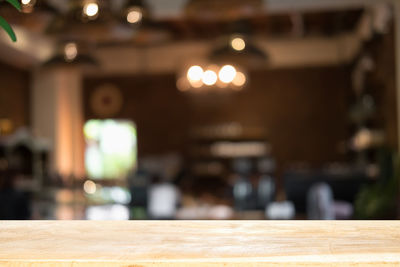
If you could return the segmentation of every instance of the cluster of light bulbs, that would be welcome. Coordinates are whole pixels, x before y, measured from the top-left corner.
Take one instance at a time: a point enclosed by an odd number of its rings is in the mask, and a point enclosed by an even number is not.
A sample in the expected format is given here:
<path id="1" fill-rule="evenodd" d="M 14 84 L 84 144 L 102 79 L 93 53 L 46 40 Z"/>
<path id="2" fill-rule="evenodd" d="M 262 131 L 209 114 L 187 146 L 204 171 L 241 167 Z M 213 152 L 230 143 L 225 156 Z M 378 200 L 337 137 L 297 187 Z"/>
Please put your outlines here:
<path id="1" fill-rule="evenodd" d="M 241 90 L 245 84 L 247 79 L 245 74 L 233 66 L 231 65 L 223 65 L 222 67 L 215 65 L 211 65 L 206 68 L 204 68 L 198 65 L 192 65 L 186 72 L 186 76 L 179 78 L 177 84 L 178 88 L 182 91 L 187 91 L 192 89 L 211 88 L 231 88 L 237 90 Z"/>
<path id="2" fill-rule="evenodd" d="M 97 18 L 100 10 L 98 2 L 95 0 L 86 0 L 83 5 L 82 11 L 82 15 L 88 19 L 93 20 Z M 143 10 L 141 7 L 137 6 L 133 6 L 129 8 L 128 7 L 126 14 L 126 21 L 131 24 L 135 24 L 140 22 L 143 18 Z M 31 13 L 36 2 L 36 0 L 21 0 L 22 7 L 24 12 L 27 13 Z"/>
<path id="3" fill-rule="evenodd" d="M 205 89 L 224 89 L 226 88 L 236 90 L 241 90 L 247 82 L 247 78 L 244 72 L 241 71 L 236 67 L 227 63 L 227 65 L 209 65 L 204 68 L 199 65 L 193 65 L 188 68 L 184 74 L 178 79 L 177 84 L 178 89 L 182 91 L 193 91 Z M 234 35 L 229 42 L 229 46 L 234 50 L 241 53 L 246 47 L 246 43 L 244 39 L 241 35 Z"/>
<path id="4" fill-rule="evenodd" d="M 88 0 L 84 2 L 82 12 L 83 16 L 84 16 L 90 20 L 93 20 L 97 18 L 100 10 L 98 3 L 94 0 Z M 143 15 L 143 11 L 141 7 L 132 6 L 134 7 L 127 8 L 126 17 L 127 22 L 131 24 L 135 24 L 141 22 Z M 71 42 L 64 45 L 64 57 L 67 62 L 71 62 L 75 60 L 78 54 L 78 48 L 76 43 Z M 35 0 L 21 0 L 23 5 L 32 5 Z"/>
<path id="5" fill-rule="evenodd" d="M 131 24 L 135 24 L 141 22 L 141 21 L 143 17 L 143 10 L 141 7 L 137 6 L 133 6 L 129 8 L 128 9 L 126 13 L 126 21 Z M 83 8 L 83 14 L 89 19 L 94 19 L 98 16 L 99 10 L 99 6 L 96 0 L 85 1 Z"/>

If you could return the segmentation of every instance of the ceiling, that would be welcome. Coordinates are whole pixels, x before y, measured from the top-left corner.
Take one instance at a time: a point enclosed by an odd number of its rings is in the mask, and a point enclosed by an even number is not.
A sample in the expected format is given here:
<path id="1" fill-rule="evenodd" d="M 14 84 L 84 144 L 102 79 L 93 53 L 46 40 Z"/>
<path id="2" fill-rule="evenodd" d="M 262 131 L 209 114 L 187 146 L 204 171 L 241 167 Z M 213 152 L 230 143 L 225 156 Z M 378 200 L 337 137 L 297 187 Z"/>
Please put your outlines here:
<path id="1" fill-rule="evenodd" d="M 7 5 L 0 4 L 0 14 L 13 24 L 20 39 L 17 44 L 10 44 L 0 33 L 0 48 L 3 44 L 2 55 L 7 60 L 7 54 L 22 52 L 21 59 L 27 55 L 35 61 L 43 61 L 56 52 L 58 44 L 68 41 L 78 42 L 88 51 L 93 51 L 102 58 L 102 50 L 113 55 L 122 48 L 131 50 L 130 54 L 135 54 L 134 49 L 146 48 L 146 53 L 150 54 L 166 47 L 183 52 L 180 43 L 205 44 L 211 45 L 218 38 L 235 33 L 240 33 L 262 41 L 258 42 L 263 46 L 262 42 L 278 43 L 284 47 L 293 47 L 293 40 L 309 40 L 314 44 L 316 39 L 323 43 L 331 39 L 331 46 L 335 47 L 342 42 L 343 37 L 358 33 L 363 20 L 378 3 L 387 3 L 391 0 L 231 0 L 145 0 L 150 14 L 141 25 L 133 27 L 122 22 L 119 16 L 122 12 L 125 0 L 99 0 L 100 8 L 99 16 L 96 20 L 84 22 L 71 15 L 71 6 L 79 0 L 38 0 L 34 12 L 27 14 L 18 12 Z M 324 44 L 318 48 L 323 50 Z M 310 46 L 310 52 L 314 47 Z"/>
<path id="2" fill-rule="evenodd" d="M 294 9 L 280 12 L 268 12 L 269 5 L 267 1 L 255 0 L 240 1 L 234 0 L 220 0 L 162 1 L 149 0 L 147 5 L 150 15 L 141 26 L 130 27 L 130 25 L 125 25 L 118 17 L 123 8 L 123 0 L 97 0 L 102 2 L 99 17 L 94 21 L 83 22 L 75 17 L 71 12 L 71 1 L 59 0 L 38 0 L 34 12 L 27 14 L 17 12 L 7 5 L 0 5 L 0 14 L 13 24 L 19 25 L 30 31 L 55 38 L 90 42 L 100 46 L 105 45 L 118 45 L 125 43 L 132 45 L 152 45 L 163 44 L 168 41 L 213 39 L 230 33 L 239 32 L 251 35 L 258 35 L 270 37 L 283 36 L 330 36 L 354 30 L 363 12 L 363 8 L 357 7 L 351 7 L 351 9 L 339 9 L 315 11 L 298 11 Z M 175 11 L 171 12 L 174 6 Z"/>

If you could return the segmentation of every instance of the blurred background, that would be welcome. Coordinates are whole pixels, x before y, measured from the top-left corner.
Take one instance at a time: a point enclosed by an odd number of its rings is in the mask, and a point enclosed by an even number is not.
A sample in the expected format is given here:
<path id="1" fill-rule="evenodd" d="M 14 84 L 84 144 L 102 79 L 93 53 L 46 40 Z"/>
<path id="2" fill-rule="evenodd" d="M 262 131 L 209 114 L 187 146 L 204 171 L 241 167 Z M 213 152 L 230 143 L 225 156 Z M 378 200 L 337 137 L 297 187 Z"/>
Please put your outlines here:
<path id="1" fill-rule="evenodd" d="M 399 153 L 400 75 L 400 4 L 390 0 L 78 0 L 21 0 L 22 12 L 18 11 L 4 1 L 0 1 L 0 14 L 12 25 L 18 40 L 14 44 L 2 30 L 0 38 L 0 219 L 78 219 L 101 220 L 162 219 L 399 219 Z"/>

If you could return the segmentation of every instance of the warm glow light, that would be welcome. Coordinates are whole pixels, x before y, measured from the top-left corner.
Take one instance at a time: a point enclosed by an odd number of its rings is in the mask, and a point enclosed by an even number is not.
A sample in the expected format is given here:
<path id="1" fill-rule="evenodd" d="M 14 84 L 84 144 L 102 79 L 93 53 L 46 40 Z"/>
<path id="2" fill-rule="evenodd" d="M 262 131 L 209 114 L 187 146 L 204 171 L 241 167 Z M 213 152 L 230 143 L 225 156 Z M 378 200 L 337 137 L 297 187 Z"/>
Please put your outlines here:
<path id="1" fill-rule="evenodd" d="M 235 77 L 232 82 L 235 86 L 243 86 L 246 82 L 246 76 L 241 72 L 237 72 Z"/>
<path id="2" fill-rule="evenodd" d="M 188 91 L 192 89 L 198 88 L 202 88 L 205 86 L 215 86 L 222 89 L 228 87 L 233 90 L 237 91 L 241 90 L 246 82 L 247 76 L 246 78 L 245 74 L 239 71 L 232 65 L 224 65 L 208 64 L 204 69 L 198 65 L 192 65 L 187 71 L 185 76 L 181 76 L 177 81 L 177 88 L 181 91 Z"/>
<path id="3" fill-rule="evenodd" d="M 208 70 L 204 72 L 202 80 L 204 84 L 208 85 L 209 86 L 214 85 L 217 81 L 218 78 L 216 73 L 215 72 L 211 70 Z"/>
<path id="4" fill-rule="evenodd" d="M 224 83 L 229 83 L 233 81 L 236 75 L 236 70 L 233 66 L 229 65 L 224 65 L 219 72 L 219 79 Z"/>
<path id="5" fill-rule="evenodd" d="M 140 22 L 142 19 L 142 15 L 143 17 L 142 11 L 138 8 L 131 8 L 128 12 L 127 17 L 127 21 L 132 24 Z"/>
<path id="6" fill-rule="evenodd" d="M 188 81 L 185 77 L 182 77 L 177 80 L 177 85 L 176 83 L 178 90 L 183 91 L 181 92 L 188 91 L 190 89 L 190 85 Z"/>
<path id="7" fill-rule="evenodd" d="M 83 10 L 85 15 L 89 17 L 93 17 L 96 16 L 99 10 L 99 7 L 97 3 L 93 2 L 92 2 L 84 5 L 84 9 Z"/>
<path id="8" fill-rule="evenodd" d="M 246 44 L 243 38 L 237 37 L 231 40 L 231 45 L 233 49 L 237 51 L 241 51 L 245 49 Z"/>
<path id="9" fill-rule="evenodd" d="M 96 185 L 93 181 L 89 180 L 87 180 L 84 184 L 83 189 L 84 187 L 84 191 L 88 194 L 94 194 L 96 191 Z"/>
<path id="10" fill-rule="evenodd" d="M 31 13 L 33 10 L 34 6 L 36 2 L 36 0 L 21 0 L 21 11 L 24 13 Z"/>
<path id="11" fill-rule="evenodd" d="M 65 60 L 71 62 L 69 61 L 73 61 L 76 58 L 78 53 L 77 46 L 75 43 L 67 43 L 64 48 L 64 52 Z"/>
<path id="12" fill-rule="evenodd" d="M 203 75 L 203 69 L 199 66 L 193 66 L 191 67 L 190 67 L 187 73 L 187 77 L 190 82 L 194 82 L 199 81 L 202 79 Z"/>
<path id="13" fill-rule="evenodd" d="M 203 81 L 201 80 L 197 81 L 190 81 L 190 85 L 194 88 L 199 88 L 203 86 Z"/>

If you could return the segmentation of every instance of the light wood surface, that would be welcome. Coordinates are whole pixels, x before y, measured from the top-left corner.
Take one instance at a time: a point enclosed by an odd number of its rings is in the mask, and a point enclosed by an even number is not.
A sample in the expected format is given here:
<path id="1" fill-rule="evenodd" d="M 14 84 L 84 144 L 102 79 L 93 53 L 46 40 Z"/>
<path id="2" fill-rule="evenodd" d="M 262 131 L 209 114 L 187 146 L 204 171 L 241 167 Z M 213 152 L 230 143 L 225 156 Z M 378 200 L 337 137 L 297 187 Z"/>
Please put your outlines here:
<path id="1" fill-rule="evenodd" d="M 396 221 L 137 221 L 115 222 L 75 221 L 63 222 L 45 221 L 2 221 L 0 225 L 0 266 L 29 267 L 43 266 L 78 267 L 100 267 L 179 266 L 309 266 L 400 266 L 400 222 Z"/>

